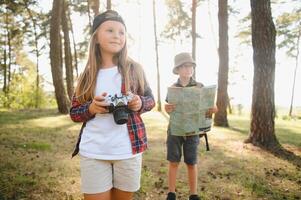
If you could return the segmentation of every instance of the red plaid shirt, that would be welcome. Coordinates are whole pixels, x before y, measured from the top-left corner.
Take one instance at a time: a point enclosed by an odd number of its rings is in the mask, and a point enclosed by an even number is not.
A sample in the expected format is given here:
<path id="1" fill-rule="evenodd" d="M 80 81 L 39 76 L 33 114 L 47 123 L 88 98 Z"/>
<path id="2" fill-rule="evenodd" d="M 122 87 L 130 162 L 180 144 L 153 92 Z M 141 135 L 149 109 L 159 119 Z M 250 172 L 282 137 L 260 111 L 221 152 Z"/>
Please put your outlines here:
<path id="1" fill-rule="evenodd" d="M 140 96 L 142 103 L 141 109 L 137 112 L 132 111 L 129 115 L 127 126 L 131 143 L 132 149 L 132 153 L 134 154 L 142 152 L 147 148 L 147 140 L 145 128 L 144 124 L 140 115 L 145 112 L 150 111 L 155 105 L 154 96 L 153 98 L 152 92 L 148 84 L 145 88 L 144 95 Z M 89 111 L 89 105 L 91 104 L 92 100 L 82 104 L 80 104 L 78 100 L 74 95 L 72 99 L 72 105 L 70 111 L 70 115 L 71 119 L 75 122 L 83 122 L 75 148 L 72 157 L 78 154 L 79 150 L 79 146 L 81 138 L 82 133 L 87 121 L 88 121 L 96 116 L 92 115 Z M 122 83 L 122 93 L 126 92 L 125 91 L 124 83 Z"/>

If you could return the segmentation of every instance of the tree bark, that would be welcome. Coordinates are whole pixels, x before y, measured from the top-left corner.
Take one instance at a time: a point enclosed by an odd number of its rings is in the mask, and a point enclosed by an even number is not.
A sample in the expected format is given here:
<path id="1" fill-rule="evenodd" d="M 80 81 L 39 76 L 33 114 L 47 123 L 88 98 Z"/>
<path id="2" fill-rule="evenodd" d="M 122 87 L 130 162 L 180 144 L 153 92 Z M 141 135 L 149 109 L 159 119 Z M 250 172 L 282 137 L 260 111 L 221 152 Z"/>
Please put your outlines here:
<path id="1" fill-rule="evenodd" d="M 219 65 L 218 80 L 217 99 L 217 103 L 218 112 L 215 114 L 214 119 L 214 125 L 218 126 L 227 127 L 229 126 L 227 116 L 227 108 L 229 99 L 227 90 L 228 86 L 228 80 L 229 62 L 228 39 L 228 5 L 227 0 L 219 0 L 218 4 L 219 8 L 218 14 L 219 24 L 219 47 L 218 51 L 219 55 Z"/>
<path id="2" fill-rule="evenodd" d="M 74 54 L 74 66 L 76 73 L 76 77 L 78 77 L 79 76 L 78 71 L 78 61 L 77 56 L 78 58 L 77 54 L 76 43 L 74 35 L 73 27 L 70 15 L 70 11 L 68 6 L 67 14 L 68 20 L 70 27 L 70 29 L 72 37 L 73 48 Z"/>
<path id="3" fill-rule="evenodd" d="M 6 70 L 7 68 L 6 64 L 7 66 L 6 61 L 7 60 L 6 56 L 7 58 L 6 53 L 6 45 L 4 45 L 3 56 L 3 66 L 2 64 L 3 72 L 3 86 L 2 90 L 5 94 L 6 90 L 6 72 L 7 74 Z"/>
<path id="4" fill-rule="evenodd" d="M 55 91 L 55 95 L 58 106 L 59 113 L 63 113 L 67 114 L 68 112 L 69 102 L 65 91 L 62 72 L 62 68 L 61 49 L 62 48 L 60 44 L 60 32 L 61 16 L 63 5 L 63 1 L 59 0 L 53 0 L 53 5 L 50 24 L 50 55 L 51 69 L 54 87 Z"/>
<path id="5" fill-rule="evenodd" d="M 34 41 L 35 49 L 34 49 L 36 56 L 36 95 L 35 93 L 36 97 L 35 108 L 38 108 L 40 105 L 39 98 L 40 100 L 39 88 L 40 90 L 39 70 L 39 56 L 40 54 L 38 46 L 37 26 L 37 24 L 36 20 L 33 16 L 33 15 L 26 2 L 25 1 L 25 6 L 28 13 L 33 24 L 34 32 Z"/>
<path id="6" fill-rule="evenodd" d="M 159 58 L 158 53 L 159 55 L 158 48 L 158 42 L 157 33 L 156 16 L 156 11 L 155 0 L 153 0 L 153 14 L 154 28 L 155 44 L 156 59 L 157 73 L 157 96 L 158 100 L 157 98 L 158 111 L 161 111 L 161 103 L 160 86 L 160 77 Z"/>
<path id="7" fill-rule="evenodd" d="M 91 7 L 91 9 L 92 9 L 94 13 L 94 17 L 98 15 L 99 15 L 99 0 L 93 0 L 92 2 L 92 6 L 90 3 Z"/>
<path id="8" fill-rule="evenodd" d="M 6 51 L 7 47 L 7 43 L 5 42 L 4 45 L 4 56 L 3 54 L 4 60 L 4 70 L 3 75 L 4 73 L 4 78 L 3 89 L 2 89 L 6 97 L 7 95 L 7 49 Z M 6 10 L 5 14 L 5 18 L 6 30 L 5 41 L 7 41 L 8 41 L 9 34 L 7 33 L 9 33 L 8 24 L 8 15 Z"/>
<path id="9" fill-rule="evenodd" d="M 254 68 L 253 89 L 250 133 L 249 137 L 246 141 L 263 148 L 272 150 L 280 146 L 275 134 L 275 124 L 274 120 L 275 116 L 274 93 L 275 65 L 275 42 L 276 32 L 272 17 L 270 4 L 270 0 L 251 0 L 252 37 L 253 55 Z"/>
<path id="10" fill-rule="evenodd" d="M 9 94 L 10 88 L 11 77 L 11 73 L 12 57 L 12 36 L 10 30 L 7 30 L 8 36 L 7 34 L 8 38 L 7 37 L 8 41 L 8 58 L 7 73 L 7 80 L 6 93 Z"/>
<path id="11" fill-rule="evenodd" d="M 197 2 L 196 0 L 192 0 L 192 16 L 191 20 L 192 30 L 192 56 L 195 61 L 196 58 L 196 12 Z M 195 80 L 195 73 L 196 75 L 195 69 L 193 73 L 193 77 Z"/>
<path id="12" fill-rule="evenodd" d="M 64 45 L 65 65 L 66 79 L 67 91 L 69 99 L 70 101 L 72 97 L 74 92 L 73 82 L 74 82 L 73 74 L 72 57 L 71 49 L 70 45 L 69 30 L 67 15 L 68 6 L 66 2 L 66 0 L 63 1 L 62 18 L 62 27 L 64 35 Z"/>
<path id="13" fill-rule="evenodd" d="M 301 33 L 301 29 L 300 27 L 298 34 L 297 42 L 296 46 L 297 50 L 296 59 L 295 57 L 296 63 L 295 65 L 294 76 L 292 90 L 291 101 L 290 105 L 289 114 L 290 118 L 292 116 L 293 108 L 294 97 L 295 89 L 296 78 L 298 66 L 299 54 L 299 48 Z"/>
<path id="14" fill-rule="evenodd" d="M 87 0 L 87 7 L 88 11 L 87 9 L 88 14 L 88 18 L 90 27 L 92 30 L 92 22 L 90 10 L 90 2 L 89 1 L 91 0 Z"/>
<path id="15" fill-rule="evenodd" d="M 111 0 L 107 0 L 107 10 L 111 10 L 112 9 Z"/>

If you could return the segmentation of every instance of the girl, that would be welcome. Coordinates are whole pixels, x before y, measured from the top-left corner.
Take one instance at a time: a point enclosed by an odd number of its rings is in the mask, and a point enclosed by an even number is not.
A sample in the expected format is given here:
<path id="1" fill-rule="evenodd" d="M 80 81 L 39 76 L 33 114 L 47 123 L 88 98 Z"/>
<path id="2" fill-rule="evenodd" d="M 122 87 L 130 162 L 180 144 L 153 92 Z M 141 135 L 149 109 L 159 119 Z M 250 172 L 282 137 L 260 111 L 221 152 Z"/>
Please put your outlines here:
<path id="1" fill-rule="evenodd" d="M 142 67 L 127 56 L 126 37 L 126 28 L 123 19 L 116 11 L 108 10 L 94 18 L 92 32 L 89 46 L 89 57 L 84 71 L 80 77 L 78 82 L 70 111 L 71 119 L 76 122 L 83 122 L 76 147 L 72 156 L 80 153 L 80 161 L 82 190 L 85 200 L 132 200 L 133 192 L 139 190 L 141 171 L 142 153 L 147 147 L 147 139 L 144 124 L 140 116 L 143 113 L 152 109 L 155 105 L 154 99 L 150 88 L 146 80 Z M 127 124 L 118 124 L 114 121 L 113 114 L 109 112 L 107 98 L 108 95 L 126 96 L 130 91 L 133 95 L 128 104 L 129 115 Z"/>

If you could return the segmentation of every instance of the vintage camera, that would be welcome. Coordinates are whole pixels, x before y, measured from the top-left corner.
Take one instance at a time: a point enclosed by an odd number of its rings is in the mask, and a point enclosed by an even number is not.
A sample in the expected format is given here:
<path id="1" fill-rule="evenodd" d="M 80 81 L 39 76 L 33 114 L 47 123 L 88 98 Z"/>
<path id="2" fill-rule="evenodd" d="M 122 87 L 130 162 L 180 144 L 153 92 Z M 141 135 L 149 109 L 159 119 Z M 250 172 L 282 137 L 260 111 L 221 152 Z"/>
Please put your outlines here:
<path id="1" fill-rule="evenodd" d="M 127 123 L 128 119 L 128 115 L 130 110 L 128 108 L 128 102 L 132 100 L 134 95 L 131 93 L 127 95 L 120 94 L 122 95 L 118 96 L 117 94 L 113 95 L 115 96 L 109 95 L 105 97 L 105 101 L 110 104 L 108 107 L 110 113 L 112 113 L 114 118 L 115 123 L 121 125 L 119 124 L 123 124 Z"/>

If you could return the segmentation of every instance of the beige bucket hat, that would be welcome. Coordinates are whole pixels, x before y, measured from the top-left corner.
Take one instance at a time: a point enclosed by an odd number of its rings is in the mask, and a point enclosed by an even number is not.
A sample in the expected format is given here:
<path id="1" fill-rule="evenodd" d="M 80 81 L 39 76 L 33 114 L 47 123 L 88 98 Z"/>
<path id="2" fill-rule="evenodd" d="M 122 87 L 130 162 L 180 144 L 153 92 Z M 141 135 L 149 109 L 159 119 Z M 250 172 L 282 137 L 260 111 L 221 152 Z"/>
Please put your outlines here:
<path id="1" fill-rule="evenodd" d="M 174 58 L 174 65 L 173 72 L 174 74 L 178 74 L 177 69 L 177 68 L 185 63 L 192 63 L 196 68 L 196 64 L 195 62 L 190 54 L 186 52 L 184 52 L 177 54 Z"/>

